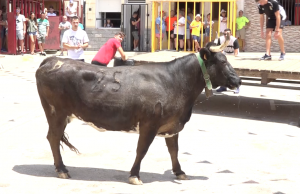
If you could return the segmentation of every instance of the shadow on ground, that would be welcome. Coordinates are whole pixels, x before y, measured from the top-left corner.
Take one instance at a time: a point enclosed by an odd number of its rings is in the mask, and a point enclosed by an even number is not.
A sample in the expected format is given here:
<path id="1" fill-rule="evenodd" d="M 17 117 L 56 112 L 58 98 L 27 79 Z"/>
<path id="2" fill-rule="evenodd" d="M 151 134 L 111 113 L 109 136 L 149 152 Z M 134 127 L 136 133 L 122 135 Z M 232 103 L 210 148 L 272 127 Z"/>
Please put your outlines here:
<path id="1" fill-rule="evenodd" d="M 71 177 L 71 180 L 95 181 L 106 181 L 121 182 L 128 183 L 129 172 L 120 170 L 110 169 L 95 168 L 85 167 L 72 167 L 68 166 L 67 168 Z M 32 176 L 43 177 L 57 177 L 57 174 L 54 169 L 54 165 L 48 165 L 32 164 L 30 165 L 15 165 L 12 170 L 18 173 Z M 178 184 L 182 184 L 179 182 L 175 182 L 175 175 L 171 174 L 171 170 L 167 170 L 163 174 L 144 172 L 140 172 L 140 176 L 143 183 L 160 182 L 173 182 Z M 208 180 L 208 178 L 203 176 L 188 176 L 190 180 Z"/>
<path id="2" fill-rule="evenodd" d="M 299 119 L 300 115 L 300 103 L 298 102 L 282 101 L 274 99 L 274 106 L 275 110 L 271 110 L 270 99 L 255 98 L 239 96 L 227 96 L 226 94 L 214 93 L 215 95 L 207 100 L 204 94 L 200 94 L 194 106 L 193 111 L 194 114 L 200 114 L 218 116 L 235 118 L 261 121 L 270 122 L 282 123 L 294 126 L 298 126 Z"/>

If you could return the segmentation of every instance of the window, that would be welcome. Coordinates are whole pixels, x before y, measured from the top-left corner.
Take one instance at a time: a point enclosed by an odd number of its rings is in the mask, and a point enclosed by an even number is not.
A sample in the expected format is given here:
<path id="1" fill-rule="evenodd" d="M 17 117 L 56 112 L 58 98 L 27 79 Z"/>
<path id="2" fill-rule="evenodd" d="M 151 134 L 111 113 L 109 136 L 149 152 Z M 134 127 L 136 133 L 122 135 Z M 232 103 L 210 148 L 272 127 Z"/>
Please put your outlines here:
<path id="1" fill-rule="evenodd" d="M 298 0 L 277 0 L 282 7 L 283 7 L 285 11 L 287 16 L 287 20 L 291 21 L 291 24 L 294 25 L 300 25 L 300 1 Z"/>
<path id="2" fill-rule="evenodd" d="M 100 15 L 101 13 L 100 26 L 102 27 L 106 27 L 107 22 L 109 19 L 111 24 L 112 22 L 113 26 L 111 27 L 116 28 L 120 28 L 121 22 L 121 13 L 119 12 L 101 12 Z"/>

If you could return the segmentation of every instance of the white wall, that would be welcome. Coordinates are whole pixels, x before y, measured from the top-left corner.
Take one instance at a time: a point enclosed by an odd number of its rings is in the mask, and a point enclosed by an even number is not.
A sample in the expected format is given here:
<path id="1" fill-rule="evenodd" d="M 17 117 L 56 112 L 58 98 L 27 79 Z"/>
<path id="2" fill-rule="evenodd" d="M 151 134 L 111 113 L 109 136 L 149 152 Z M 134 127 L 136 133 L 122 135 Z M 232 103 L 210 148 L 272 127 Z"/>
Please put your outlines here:
<path id="1" fill-rule="evenodd" d="M 121 12 L 121 0 L 97 0 L 97 6 L 98 10 L 97 8 L 98 13 L 95 14 L 98 14 L 100 12 Z"/>

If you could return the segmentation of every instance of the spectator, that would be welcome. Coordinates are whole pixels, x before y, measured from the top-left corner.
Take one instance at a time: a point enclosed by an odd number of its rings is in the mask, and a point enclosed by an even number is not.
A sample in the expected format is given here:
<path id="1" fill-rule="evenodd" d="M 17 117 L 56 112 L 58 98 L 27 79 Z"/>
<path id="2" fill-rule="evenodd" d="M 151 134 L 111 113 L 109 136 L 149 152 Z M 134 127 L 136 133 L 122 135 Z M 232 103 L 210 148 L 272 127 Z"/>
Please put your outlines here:
<path id="1" fill-rule="evenodd" d="M 243 12 L 241 9 L 239 12 L 239 17 L 237 17 L 236 22 L 237 26 L 236 37 L 237 38 L 241 39 L 242 43 L 242 52 L 245 52 L 245 41 L 246 27 L 247 29 L 250 25 L 250 22 L 247 17 L 243 16 Z"/>
<path id="2" fill-rule="evenodd" d="M 44 17 L 46 17 L 45 13 L 42 12 L 41 14 L 41 18 L 37 20 L 38 27 L 37 34 L 37 38 L 39 46 L 40 51 L 40 55 L 46 56 L 46 53 L 44 51 L 45 40 L 48 36 L 49 30 L 49 21 Z"/>
<path id="3" fill-rule="evenodd" d="M 89 40 L 86 32 L 85 31 L 80 29 L 79 26 L 79 18 L 76 16 L 75 15 L 72 19 L 72 28 L 66 31 L 65 32 L 63 35 L 63 40 L 62 40 L 64 48 L 67 49 L 68 53 L 68 57 L 72 59 L 84 62 L 84 51 L 83 49 L 87 48 Z"/>
<path id="4" fill-rule="evenodd" d="M 113 22 L 112 24 L 111 20 L 107 19 L 109 20 L 106 20 L 106 24 L 105 22 L 104 27 L 108 28 L 112 28 L 113 26 Z"/>
<path id="5" fill-rule="evenodd" d="M 191 33 L 190 28 L 190 24 L 192 21 L 189 15 L 187 15 L 186 26 L 186 40 L 188 48 L 187 51 L 190 51 L 191 49 L 191 44 L 190 37 Z M 183 8 L 180 10 L 184 13 L 185 13 L 185 9 Z"/>
<path id="6" fill-rule="evenodd" d="M 35 46 L 37 31 L 37 21 L 34 13 L 32 12 L 31 11 L 30 17 L 28 20 L 26 17 L 27 25 L 28 23 L 27 32 L 30 38 L 30 49 L 31 55 L 34 55 L 35 54 L 34 49 L 35 51 Z"/>
<path id="7" fill-rule="evenodd" d="M 68 21 L 67 20 L 67 16 L 63 16 L 62 21 L 59 25 L 60 35 L 61 46 L 59 47 L 61 47 L 61 51 L 60 56 L 61 56 L 65 55 L 63 53 L 64 50 L 63 45 L 63 41 L 62 43 L 64 32 L 66 31 L 72 27 L 71 23 Z"/>
<path id="8" fill-rule="evenodd" d="M 178 48 L 178 41 L 176 40 L 179 40 L 179 49 L 177 49 L 183 51 L 184 47 L 184 42 L 185 26 L 185 19 L 183 15 L 184 15 L 184 12 L 180 11 L 179 13 L 178 26 L 178 31 L 177 28 L 177 23 L 175 20 L 174 25 L 174 33 L 175 43 L 175 47 Z"/>
<path id="9" fill-rule="evenodd" d="M 73 3 L 73 0 L 70 0 L 69 2 L 69 6 L 67 6 L 66 11 L 66 15 L 68 19 L 68 21 L 71 21 L 72 17 L 76 16 L 77 15 L 76 12 L 77 14 L 76 8 Z"/>
<path id="10" fill-rule="evenodd" d="M 197 14 L 195 20 L 193 20 L 190 26 L 192 30 L 192 37 L 195 43 L 195 50 L 196 52 L 200 51 L 200 47 L 199 45 L 201 37 L 200 36 L 200 30 L 202 26 L 202 22 L 200 21 L 201 17 L 201 15 L 199 14 Z"/>
<path id="11" fill-rule="evenodd" d="M 122 48 L 121 43 L 125 36 L 126 35 L 122 32 L 119 32 L 115 34 L 114 38 L 109 39 L 99 50 L 95 56 L 92 61 L 92 65 L 93 64 L 106 67 L 109 63 L 114 57 L 117 51 L 119 52 L 121 56 L 124 61 L 128 59 L 127 58 Z"/>
<path id="12" fill-rule="evenodd" d="M 156 18 L 155 23 L 155 31 L 156 37 L 158 40 L 158 50 L 160 50 L 160 39 L 163 39 L 164 37 L 165 31 L 166 29 L 165 22 L 162 18 L 161 20 L 161 12 L 159 12 L 159 16 Z M 162 12 L 163 16 L 165 12 L 163 10 Z M 162 32 L 162 36 L 161 38 L 161 34 Z"/>
<path id="13" fill-rule="evenodd" d="M 17 51 L 23 55 L 24 49 L 24 41 L 23 41 L 25 36 L 26 30 L 26 20 L 24 16 L 25 15 L 20 14 L 20 7 L 17 7 L 16 10 L 16 40 L 19 40 L 19 45 L 21 48 L 21 50 Z M 17 48 L 19 48 L 18 46 Z"/>
<path id="14" fill-rule="evenodd" d="M 81 30 L 84 30 L 84 28 L 83 24 L 79 23 L 79 25 L 78 25 Z"/>
<path id="15" fill-rule="evenodd" d="M 291 26 L 291 22 L 292 21 L 288 20 L 288 15 L 285 20 L 282 21 L 284 27 L 285 26 Z"/>
<path id="16" fill-rule="evenodd" d="M 47 8 L 44 8 L 45 18 L 48 18 L 48 13 Z M 42 14 L 42 11 L 41 12 Z"/>
<path id="17" fill-rule="evenodd" d="M 1 51 L 3 52 L 7 52 L 7 33 L 8 29 L 7 26 L 8 28 L 7 17 L 6 10 L 6 6 L 2 6 L 2 10 L 1 9 L 0 11 L 2 11 L 1 17 L 2 17 L 2 21 L 0 21 L 0 25 L 4 26 L 3 27 L 1 34 L 2 34 L 1 39 L 2 37 L 2 44 Z"/>
<path id="18" fill-rule="evenodd" d="M 169 37 L 169 32 L 170 30 L 170 49 L 174 49 L 174 23 L 177 19 L 177 17 L 175 17 L 175 13 L 174 10 L 171 10 L 170 14 L 171 14 L 170 16 L 166 17 L 165 21 L 166 25 L 166 29 L 167 39 L 169 38 L 168 35 Z M 170 24 L 169 22 L 170 19 Z"/>
<path id="19" fill-rule="evenodd" d="M 205 41 L 206 43 L 209 42 L 209 41 L 210 33 L 212 38 L 213 34 L 213 33 L 210 29 L 210 13 L 207 14 L 207 19 L 204 24 L 205 32 Z M 213 30 L 214 25 L 214 21 L 213 20 L 211 24 L 212 28 Z"/>
<path id="20" fill-rule="evenodd" d="M 218 45 L 220 45 L 224 43 L 226 39 L 225 38 L 226 33 L 229 33 L 230 35 L 230 41 L 226 48 L 224 48 L 223 53 L 226 54 L 234 54 L 235 57 L 237 57 L 239 53 L 239 46 L 238 39 L 232 36 L 231 30 L 229 29 L 225 29 L 224 32 L 224 36 L 222 36 L 214 41 Z M 222 86 L 216 91 L 219 92 L 227 91 L 227 88 Z M 233 92 L 236 94 L 240 93 L 239 92 L 239 88 L 238 88 Z"/>
<path id="21" fill-rule="evenodd" d="M 191 18 L 192 22 L 194 19 L 194 15 L 192 11 L 191 12 L 191 8 L 188 7 L 187 10 L 187 15 Z"/>
<path id="22" fill-rule="evenodd" d="M 137 19 L 138 13 L 136 12 L 134 12 L 131 19 L 130 18 L 131 28 L 131 32 L 134 39 L 133 43 L 134 45 L 134 51 L 138 51 L 139 50 L 138 47 L 139 38 L 138 27 L 138 23 L 140 22 L 140 18 Z"/>
<path id="23" fill-rule="evenodd" d="M 220 33 L 223 34 L 225 29 L 227 29 L 227 20 L 226 11 L 223 9 L 221 10 L 220 23 L 221 21 L 220 26 Z"/>
<path id="24" fill-rule="evenodd" d="M 46 15 L 51 17 L 52 16 L 56 16 L 56 12 L 55 14 L 54 11 L 53 6 L 50 6 L 49 11 L 49 13 L 46 13 L 48 14 Z"/>

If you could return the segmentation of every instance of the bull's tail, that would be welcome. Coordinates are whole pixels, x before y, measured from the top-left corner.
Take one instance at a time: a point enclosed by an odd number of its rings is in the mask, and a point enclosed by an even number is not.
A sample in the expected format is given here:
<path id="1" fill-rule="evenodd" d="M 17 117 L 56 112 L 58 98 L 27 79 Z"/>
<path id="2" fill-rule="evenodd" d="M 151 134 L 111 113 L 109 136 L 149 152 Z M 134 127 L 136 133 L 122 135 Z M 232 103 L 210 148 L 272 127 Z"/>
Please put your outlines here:
<path id="1" fill-rule="evenodd" d="M 69 137 L 68 136 L 65 132 L 61 139 L 62 142 L 69 147 L 72 152 L 73 150 L 76 154 L 80 154 L 80 153 L 77 148 L 74 147 L 68 140 Z M 62 144 L 60 144 L 62 148 L 63 150 L 63 148 Z"/>

